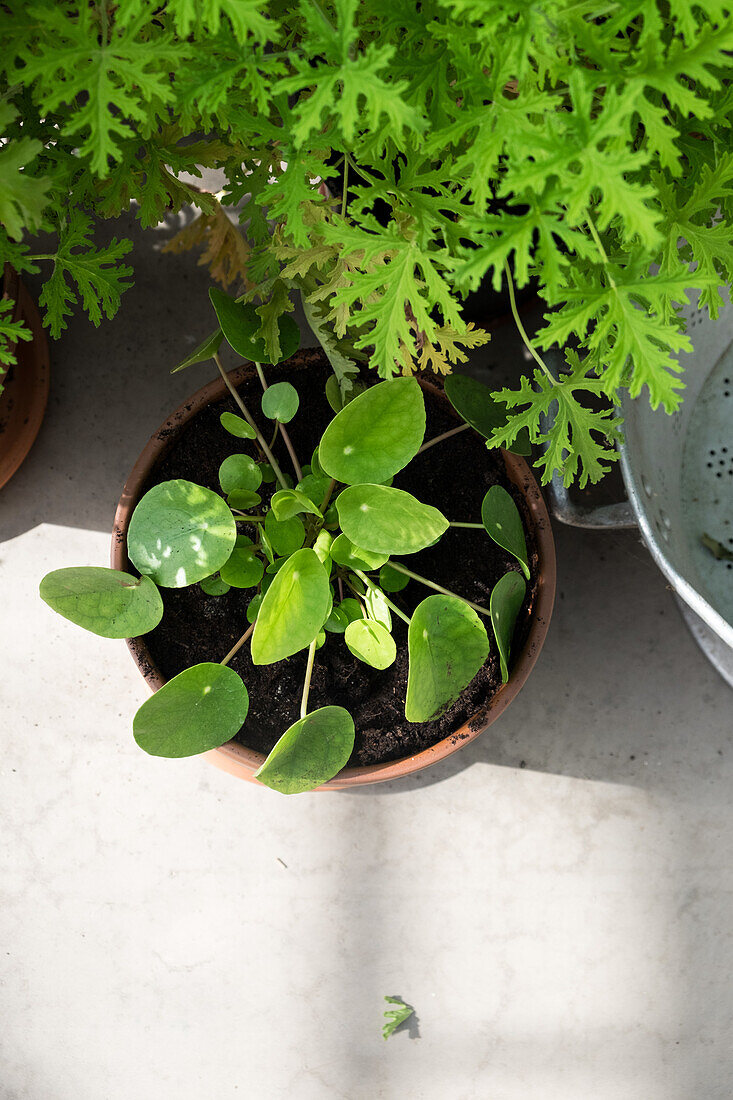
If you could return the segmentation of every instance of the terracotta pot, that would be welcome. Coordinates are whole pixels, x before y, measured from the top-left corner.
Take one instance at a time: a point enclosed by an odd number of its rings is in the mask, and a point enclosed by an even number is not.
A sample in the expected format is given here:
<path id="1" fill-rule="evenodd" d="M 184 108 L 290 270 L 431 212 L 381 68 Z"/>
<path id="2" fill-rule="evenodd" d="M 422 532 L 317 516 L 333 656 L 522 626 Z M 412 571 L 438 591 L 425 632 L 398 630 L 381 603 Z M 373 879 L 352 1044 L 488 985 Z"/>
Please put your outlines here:
<path id="1" fill-rule="evenodd" d="M 17 273 L 10 265 L 6 263 L 3 275 L 3 298 L 10 298 L 15 304 L 11 320 L 23 320 L 32 333 L 32 341 L 18 341 L 16 347 L 17 363 L 9 369 L 3 378 L 4 388 L 0 398 L 0 488 L 9 480 L 23 462 L 35 441 L 46 409 L 49 387 L 49 353 L 47 340 L 36 304 Z"/>
<path id="2" fill-rule="evenodd" d="M 539 584 L 528 635 L 521 651 L 515 658 L 509 681 L 500 687 L 482 712 L 435 745 L 410 757 L 375 765 L 346 768 L 318 790 L 337 790 L 399 778 L 443 760 L 473 740 L 501 715 L 523 686 L 539 654 L 547 632 L 553 606 L 556 574 L 554 543 L 547 509 L 534 477 L 521 457 L 502 451 L 508 477 L 520 490 L 526 500 L 539 557 Z M 217 379 L 204 387 L 174 412 L 151 438 L 138 459 L 125 485 L 115 516 L 111 553 L 111 567 L 123 570 L 128 569 L 127 536 L 129 521 L 151 469 L 183 426 L 208 404 L 223 399 L 227 392 L 222 379 Z M 250 781 L 265 757 L 233 740 L 206 755 L 212 763 L 234 775 Z M 152 690 L 160 688 L 166 681 L 153 663 L 143 637 L 127 641 L 134 660 Z M 239 385 L 256 377 L 252 365 L 243 365 L 228 374 L 234 384 Z M 421 382 L 423 388 L 447 402 L 442 392 L 429 383 Z M 310 352 L 320 359 L 320 352 Z"/>

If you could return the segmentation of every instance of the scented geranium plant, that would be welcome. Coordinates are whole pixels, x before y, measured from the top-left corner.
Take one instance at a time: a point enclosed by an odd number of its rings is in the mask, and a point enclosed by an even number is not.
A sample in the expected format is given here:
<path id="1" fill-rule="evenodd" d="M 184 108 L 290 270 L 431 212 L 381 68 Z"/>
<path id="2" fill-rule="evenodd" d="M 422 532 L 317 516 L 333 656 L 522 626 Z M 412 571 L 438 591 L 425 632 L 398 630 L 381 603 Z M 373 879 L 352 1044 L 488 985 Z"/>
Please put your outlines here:
<path id="1" fill-rule="evenodd" d="M 136 742 L 152 755 L 179 757 L 205 752 L 231 739 L 247 721 L 248 688 L 228 663 L 243 645 L 250 644 L 253 665 L 270 665 L 307 650 L 300 718 L 284 732 L 256 774 L 263 783 L 284 793 L 302 793 L 328 780 L 346 765 L 354 745 L 355 723 L 346 708 L 328 705 L 309 710 L 309 694 L 313 665 L 327 632 L 339 633 L 353 656 L 377 669 L 387 669 L 396 658 L 392 616 L 405 620 L 410 663 L 404 711 L 408 722 L 427 722 L 439 716 L 471 681 L 495 646 L 506 682 L 512 636 L 530 574 L 523 524 L 512 496 L 498 484 L 487 490 L 479 517 L 448 517 L 390 482 L 423 449 L 426 419 L 422 389 L 412 377 L 383 381 L 354 397 L 330 422 L 308 464 L 296 454 L 286 426 L 299 410 L 298 392 L 287 380 L 267 386 L 255 309 L 214 290 L 212 296 L 225 337 L 238 352 L 245 348 L 255 360 L 262 384 L 261 414 L 275 423 L 290 456 L 293 475 L 284 473 L 251 413 L 221 367 L 216 350 L 211 350 L 241 414 L 221 413 L 221 430 L 238 440 L 219 468 L 220 494 L 188 480 L 167 480 L 150 488 L 135 508 L 128 529 L 128 555 L 139 575 L 93 566 L 52 571 L 41 583 L 40 595 L 57 613 L 104 637 L 134 637 L 154 629 L 165 612 L 161 591 L 198 584 L 214 599 L 232 586 L 253 591 L 242 636 L 219 663 L 201 662 L 177 674 L 140 707 L 132 725 Z M 488 536 L 516 558 L 517 568 L 504 573 L 492 590 L 488 607 L 479 606 L 410 569 L 404 559 L 446 536 L 458 540 L 463 528 L 484 528 Z M 480 385 L 467 380 L 454 393 L 455 404 L 475 422 L 485 421 L 488 403 Z M 408 617 L 391 597 L 410 581 L 433 590 Z M 297 350 L 297 337 L 285 323 L 278 334 L 289 351 Z M 261 486 L 273 480 L 277 486 L 267 502 L 262 500 Z"/>
<path id="2" fill-rule="evenodd" d="M 131 273 L 123 258 L 129 243 L 115 240 L 100 250 L 91 241 L 92 218 L 117 216 L 131 202 L 144 226 L 194 200 L 201 212 L 173 243 L 175 248 L 203 245 L 203 259 L 224 286 L 235 284 L 256 307 L 259 334 L 271 359 L 280 358 L 278 318 L 293 308 L 292 289 L 298 289 L 346 397 L 360 362 L 368 360 L 385 379 L 427 368 L 447 373 L 488 336 L 463 320 L 462 299 L 484 279 L 511 293 L 534 277 L 546 308 L 544 326 L 531 338 L 514 315 L 534 361 L 533 372 L 498 394 L 507 413 L 490 444 L 509 444 L 524 430 L 544 449 L 538 460 L 544 482 L 559 470 L 567 481 L 597 481 L 609 467 L 622 424 L 612 409 L 624 389 L 672 412 L 682 400 L 679 355 L 692 347 L 680 311 L 691 290 L 713 317 L 723 304 L 719 286 L 733 277 L 733 153 L 731 149 L 733 18 L 726 0 L 552 0 L 423 0 L 419 3 L 390 0 L 130 0 L 69 3 L 62 0 L 9 0 L 0 11 L 0 119 L 6 136 L 0 152 L 0 256 L 22 269 L 49 273 L 40 298 L 52 333 L 59 334 L 79 294 L 94 323 L 115 311 Z M 216 196 L 197 192 L 190 185 L 202 166 L 223 169 L 226 185 Z M 37 250 L 25 235 L 50 228 L 56 242 Z M 564 353 L 564 366 L 551 370 L 541 353 L 556 346 Z"/>

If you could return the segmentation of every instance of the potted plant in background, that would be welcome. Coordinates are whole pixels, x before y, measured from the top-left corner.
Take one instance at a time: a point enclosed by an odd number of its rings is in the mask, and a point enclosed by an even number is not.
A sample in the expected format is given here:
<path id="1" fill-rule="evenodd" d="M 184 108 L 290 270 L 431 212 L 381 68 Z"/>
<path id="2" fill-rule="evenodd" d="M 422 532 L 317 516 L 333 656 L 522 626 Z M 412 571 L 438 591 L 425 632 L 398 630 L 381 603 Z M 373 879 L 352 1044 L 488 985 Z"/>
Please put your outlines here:
<path id="1" fill-rule="evenodd" d="M 483 447 L 500 414 L 480 384 L 459 376 L 448 388 L 454 413 L 439 390 L 408 377 L 375 383 L 348 402 L 333 419 L 323 389 L 331 375 L 327 359 L 318 349 L 297 354 L 298 331 L 283 319 L 277 337 L 289 356 L 279 371 L 268 368 L 256 310 L 214 290 L 211 295 L 222 331 L 208 345 L 222 378 L 179 409 L 147 446 L 123 493 L 113 536 L 113 569 L 86 567 L 56 570 L 41 581 L 41 596 L 54 610 L 103 637 L 134 637 L 132 651 L 156 694 L 140 707 L 133 724 L 136 742 L 153 755 L 179 757 L 224 747 L 220 762 L 283 793 L 300 793 L 335 779 L 338 786 L 405 775 L 449 754 L 486 728 L 519 690 L 536 659 L 548 626 L 554 587 L 552 536 L 541 496 L 522 459 Z M 255 365 L 227 376 L 216 352 L 222 337 Z"/>
<path id="2" fill-rule="evenodd" d="M 537 369 L 499 396 L 508 414 L 489 442 L 509 443 L 524 429 L 544 450 L 536 459 L 545 482 L 557 470 L 567 481 L 598 481 L 614 458 L 620 419 L 594 402 L 647 390 L 653 406 L 678 407 L 682 385 L 676 355 L 690 346 L 679 309 L 691 288 L 714 316 L 733 267 L 728 52 L 733 44 L 733 24 L 725 6 L 685 7 L 622 0 L 601 14 L 594 0 L 539 6 L 466 4 L 458 0 L 387 6 L 379 0 L 251 4 L 219 0 L 198 9 L 180 1 L 76 4 L 38 0 L 30 20 L 17 0 L 0 12 L 6 168 L 0 176 L 1 257 L 19 270 L 51 264 L 40 300 L 53 333 L 62 330 L 78 290 L 94 321 L 115 310 L 127 280 L 123 241 L 97 250 L 90 240 L 91 217 L 113 217 L 134 201 L 145 226 L 194 199 L 202 211 L 178 245 L 204 241 L 212 270 L 244 288 L 257 309 L 260 335 L 273 361 L 280 357 L 277 319 L 294 308 L 290 292 L 296 286 L 334 367 L 342 397 L 352 390 L 355 364 L 368 361 L 383 378 L 422 369 L 447 372 L 487 337 L 462 320 L 461 298 L 486 278 L 510 295 L 533 275 L 548 309 L 545 326 L 533 340 L 516 320 Z M 218 196 L 196 194 L 183 177 L 203 165 L 222 169 L 228 183 Z M 51 227 L 57 243 L 37 254 L 22 235 Z M 563 370 L 550 370 L 540 352 L 554 345 L 566 350 Z M 328 199 L 317 186 L 340 177 L 341 203 Z M 243 220 L 246 244 L 227 216 L 228 208 Z"/>

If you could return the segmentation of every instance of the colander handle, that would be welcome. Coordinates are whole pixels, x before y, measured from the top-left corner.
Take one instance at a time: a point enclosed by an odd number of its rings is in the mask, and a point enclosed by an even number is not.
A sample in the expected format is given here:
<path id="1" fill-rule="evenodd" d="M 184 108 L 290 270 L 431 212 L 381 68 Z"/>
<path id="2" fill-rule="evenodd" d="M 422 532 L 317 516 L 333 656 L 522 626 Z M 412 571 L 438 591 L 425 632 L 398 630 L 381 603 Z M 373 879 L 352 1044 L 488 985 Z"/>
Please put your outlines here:
<path id="1" fill-rule="evenodd" d="M 637 526 L 635 515 L 629 501 L 625 499 L 615 503 L 595 506 L 579 504 L 572 500 L 559 475 L 555 474 L 551 483 L 545 487 L 552 514 L 559 521 L 572 527 L 591 529 L 629 529 Z"/>

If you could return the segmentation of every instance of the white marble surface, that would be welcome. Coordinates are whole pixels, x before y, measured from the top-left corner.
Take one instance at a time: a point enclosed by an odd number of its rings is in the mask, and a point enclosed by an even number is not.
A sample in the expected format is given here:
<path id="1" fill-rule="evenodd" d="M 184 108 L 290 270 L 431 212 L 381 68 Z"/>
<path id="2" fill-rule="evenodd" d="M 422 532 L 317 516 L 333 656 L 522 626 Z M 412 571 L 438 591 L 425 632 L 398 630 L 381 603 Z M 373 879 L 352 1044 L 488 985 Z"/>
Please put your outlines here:
<path id="1" fill-rule="evenodd" d="M 555 617 L 541 661 L 518 699 L 491 731 L 446 763 L 407 782 L 356 792 L 284 798 L 235 780 L 199 760 L 163 762 L 141 754 L 131 738 L 131 716 L 146 692 L 123 644 L 95 639 L 50 613 L 35 594 L 44 571 L 71 563 L 106 564 L 111 517 L 123 478 L 150 432 L 180 399 L 209 378 L 207 366 L 168 379 L 167 366 L 207 331 L 206 278 L 183 260 L 156 252 L 161 233 L 137 243 L 138 282 L 118 320 L 96 331 L 79 322 L 53 349 L 52 399 L 40 439 L 22 470 L 0 495 L 2 870 L 0 876 L 0 1095 L 3 1100 L 338 1100 L 727 1100 L 732 1095 L 733 935 L 731 691 L 707 665 L 684 628 L 670 595 L 636 536 L 558 531 L 559 585 Z M 399 994 L 416 1007 L 420 1026 L 382 1041 L 383 995 Z"/>

